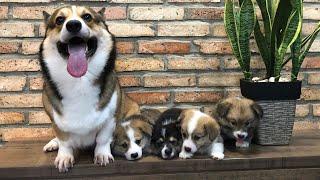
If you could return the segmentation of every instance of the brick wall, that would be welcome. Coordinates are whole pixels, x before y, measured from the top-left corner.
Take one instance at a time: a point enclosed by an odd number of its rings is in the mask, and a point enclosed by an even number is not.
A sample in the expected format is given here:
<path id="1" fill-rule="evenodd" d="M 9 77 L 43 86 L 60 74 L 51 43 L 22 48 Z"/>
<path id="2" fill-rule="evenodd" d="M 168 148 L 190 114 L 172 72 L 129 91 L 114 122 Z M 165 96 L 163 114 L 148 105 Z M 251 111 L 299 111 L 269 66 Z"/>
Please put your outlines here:
<path id="1" fill-rule="evenodd" d="M 105 14 L 111 32 L 117 37 L 118 58 L 116 62 L 116 67 L 121 85 L 128 95 L 147 108 L 154 107 L 165 108 L 173 105 L 198 107 L 205 111 L 210 111 L 210 107 L 223 97 L 239 95 L 239 80 L 242 76 L 237 62 L 233 56 L 225 34 L 223 23 L 223 0 L 111 0 L 107 1 L 91 0 L 86 0 L 79 2 L 57 2 L 49 0 L 0 0 L 0 129 L 2 141 L 42 139 L 53 135 L 50 126 L 50 121 L 43 111 L 41 99 L 42 80 L 37 55 L 40 43 L 44 35 L 45 28 L 42 21 L 42 10 L 50 11 L 63 4 L 80 4 L 98 8 L 104 6 L 108 7 Z M 303 82 L 303 93 L 297 109 L 297 122 L 294 128 L 319 128 L 320 123 L 320 53 L 320 38 L 318 38 L 311 50 L 310 56 L 306 58 L 300 78 Z M 320 0 L 305 0 L 304 21 L 304 33 L 310 33 L 312 29 L 320 19 Z M 262 73 L 263 64 L 253 43 L 252 50 L 255 54 L 252 61 L 252 66 L 257 74 Z M 287 66 L 287 71 L 291 66 Z"/>

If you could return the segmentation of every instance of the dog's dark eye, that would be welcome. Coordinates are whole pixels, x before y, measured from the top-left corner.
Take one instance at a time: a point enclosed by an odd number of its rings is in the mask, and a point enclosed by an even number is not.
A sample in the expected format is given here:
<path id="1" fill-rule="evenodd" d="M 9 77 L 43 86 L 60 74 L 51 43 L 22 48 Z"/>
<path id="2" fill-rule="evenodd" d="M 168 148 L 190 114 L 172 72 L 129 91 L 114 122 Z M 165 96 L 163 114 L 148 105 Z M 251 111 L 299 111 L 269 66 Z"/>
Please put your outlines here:
<path id="1" fill-rule="evenodd" d="M 230 123 L 234 126 L 236 126 L 238 124 L 234 121 L 233 121 Z"/>
<path id="2" fill-rule="evenodd" d="M 250 122 L 248 120 L 245 124 L 245 126 L 249 126 L 250 124 Z"/>
<path id="3" fill-rule="evenodd" d="M 158 144 L 162 144 L 163 143 L 163 139 L 161 138 L 159 139 L 158 139 L 156 143 Z"/>
<path id="4" fill-rule="evenodd" d="M 82 14 L 82 19 L 88 22 L 90 22 L 92 20 L 92 16 L 89 14 L 84 14 L 83 16 Z"/>
<path id="5" fill-rule="evenodd" d="M 123 143 L 121 146 L 124 148 L 127 148 L 128 144 L 127 146 L 127 143 Z"/>
<path id="6" fill-rule="evenodd" d="M 169 142 L 173 144 L 174 144 L 178 141 L 175 139 L 170 139 Z"/>
<path id="7" fill-rule="evenodd" d="M 56 24 L 58 25 L 62 25 L 64 23 L 65 19 L 65 18 L 66 17 L 60 16 L 56 18 Z"/>
<path id="8" fill-rule="evenodd" d="M 194 135 L 193 139 L 196 141 L 200 139 L 201 137 L 197 135 Z"/>
<path id="9" fill-rule="evenodd" d="M 183 138 L 187 138 L 187 134 L 184 132 L 182 132 L 182 136 Z"/>
<path id="10" fill-rule="evenodd" d="M 134 142 L 138 145 L 140 145 L 141 141 L 141 139 L 137 140 Z"/>

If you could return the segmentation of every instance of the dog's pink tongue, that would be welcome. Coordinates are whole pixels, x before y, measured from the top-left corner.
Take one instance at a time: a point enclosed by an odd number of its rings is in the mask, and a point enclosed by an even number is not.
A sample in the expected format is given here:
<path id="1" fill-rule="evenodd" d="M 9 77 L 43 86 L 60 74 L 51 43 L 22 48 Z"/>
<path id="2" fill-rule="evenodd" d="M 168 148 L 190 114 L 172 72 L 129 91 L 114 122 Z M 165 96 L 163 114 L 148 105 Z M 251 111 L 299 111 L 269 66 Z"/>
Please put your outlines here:
<path id="1" fill-rule="evenodd" d="M 81 43 L 77 44 L 70 44 L 68 45 L 68 49 L 69 55 L 67 65 L 67 69 L 70 75 L 71 75 L 74 77 L 78 78 L 82 76 L 86 73 L 88 64 L 87 66 L 86 50 L 86 44 L 84 43 Z"/>
<path id="2" fill-rule="evenodd" d="M 238 138 L 237 141 L 237 143 L 242 144 L 244 142 L 243 139 Z"/>

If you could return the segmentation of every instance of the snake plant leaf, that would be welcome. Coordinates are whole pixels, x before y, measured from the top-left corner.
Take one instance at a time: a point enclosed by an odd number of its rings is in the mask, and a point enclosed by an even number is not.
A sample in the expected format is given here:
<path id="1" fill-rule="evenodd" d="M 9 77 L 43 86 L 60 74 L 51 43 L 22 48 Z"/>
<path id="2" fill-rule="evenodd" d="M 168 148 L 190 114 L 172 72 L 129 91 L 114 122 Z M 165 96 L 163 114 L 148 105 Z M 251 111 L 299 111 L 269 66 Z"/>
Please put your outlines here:
<path id="1" fill-rule="evenodd" d="M 239 43 L 240 55 L 242 58 L 244 66 L 245 71 L 249 72 L 250 70 L 250 58 L 251 56 L 249 43 L 250 39 L 250 35 L 252 34 L 254 28 L 255 22 L 255 11 L 254 6 L 251 0 L 244 0 L 240 9 L 239 17 L 241 24 L 240 22 L 239 29 L 239 40 L 238 38 Z"/>
<path id="2" fill-rule="evenodd" d="M 234 8 L 233 0 L 226 0 L 225 3 L 225 4 L 224 23 L 226 32 L 230 43 L 234 54 L 236 58 L 237 58 L 241 68 L 243 68 L 243 62 L 239 51 L 237 29 L 235 13 Z"/>
<path id="3" fill-rule="evenodd" d="M 280 45 L 276 53 L 276 58 L 274 70 L 277 78 L 280 74 L 285 53 L 287 52 L 288 46 L 289 48 L 296 39 L 300 33 L 302 24 L 302 22 L 300 14 L 296 9 L 291 15 L 288 20 L 288 23 L 283 33 L 282 39 L 281 40 Z"/>
<path id="4" fill-rule="evenodd" d="M 266 68 L 267 73 L 267 77 L 270 77 L 273 70 L 271 66 L 270 51 L 270 46 L 269 46 L 267 41 L 266 38 L 261 31 L 260 25 L 257 19 L 256 21 L 254 31 L 254 35 L 256 42 L 257 45 L 261 56 Z"/>
<path id="5" fill-rule="evenodd" d="M 291 77 L 291 81 L 293 81 L 297 80 L 297 75 L 299 71 L 301 64 L 299 62 L 301 47 L 301 32 L 300 32 L 297 38 L 291 46 L 291 54 L 292 64 Z M 283 65 L 282 66 L 283 68 Z"/>
<path id="6" fill-rule="evenodd" d="M 265 39 L 270 46 L 271 41 L 270 43 L 270 38 L 267 38 L 268 37 L 270 37 L 267 35 L 271 33 L 272 24 L 271 23 L 271 19 L 270 19 L 271 17 L 267 7 L 268 5 L 268 4 L 267 0 L 256 0 L 257 3 L 261 12 L 262 17 L 264 25 L 264 30 L 265 34 L 266 34 L 266 39 Z M 259 27 L 259 31 L 261 31 L 260 29 Z"/>
<path id="7" fill-rule="evenodd" d="M 301 54 L 299 60 L 300 58 L 299 63 L 303 64 L 302 63 L 302 62 L 304 59 L 306 55 L 309 51 L 313 43 L 317 36 L 320 31 L 320 25 L 319 23 L 318 28 L 316 28 L 314 32 L 313 32 L 311 37 L 309 41 L 307 46 Z"/>

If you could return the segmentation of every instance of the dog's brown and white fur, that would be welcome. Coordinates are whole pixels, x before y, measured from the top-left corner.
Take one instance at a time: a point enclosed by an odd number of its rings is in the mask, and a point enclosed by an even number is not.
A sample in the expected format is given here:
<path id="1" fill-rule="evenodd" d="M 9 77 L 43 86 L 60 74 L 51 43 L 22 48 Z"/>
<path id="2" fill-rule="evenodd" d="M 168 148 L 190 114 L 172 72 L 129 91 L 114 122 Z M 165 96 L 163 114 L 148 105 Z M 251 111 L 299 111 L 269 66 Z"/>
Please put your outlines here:
<path id="1" fill-rule="evenodd" d="M 184 110 L 181 114 L 179 118 L 181 122 L 181 130 L 183 141 L 182 149 L 179 155 L 179 157 L 183 159 L 190 158 L 196 153 L 210 155 L 212 158 L 220 160 L 224 158 L 224 148 L 223 141 L 220 135 L 220 129 L 219 125 L 215 120 L 215 119 L 206 114 L 203 113 L 197 110 L 190 109 L 188 110 Z"/>
<path id="2" fill-rule="evenodd" d="M 45 20 L 47 26 L 46 35 L 40 49 L 40 62 L 42 69 L 45 83 L 43 94 L 43 101 L 45 109 L 49 116 L 52 122 L 56 137 L 52 140 L 44 147 L 44 151 L 50 151 L 58 149 L 58 154 L 55 160 L 55 164 L 60 172 L 66 172 L 74 163 L 74 150 L 90 146 L 95 145 L 94 156 L 94 162 L 101 165 L 105 165 L 114 159 L 111 153 L 110 145 L 117 120 L 130 115 L 139 113 L 139 108 L 137 104 L 127 97 L 121 92 L 116 78 L 114 72 L 115 50 L 113 37 L 109 32 L 104 20 L 103 15 L 104 9 L 97 13 L 88 7 L 68 6 L 57 9 L 52 15 L 44 12 Z M 76 78 L 72 76 L 67 70 L 68 51 L 65 46 L 68 46 L 69 40 L 76 36 L 82 38 L 87 44 L 87 71 L 83 76 Z M 77 21 L 81 23 L 81 28 L 76 34 L 71 32 L 66 28 L 66 24 L 73 20 Z M 61 24 L 61 16 L 64 21 Z"/>
<path id="3" fill-rule="evenodd" d="M 255 129 L 258 125 L 259 121 L 263 115 L 263 110 L 258 104 L 251 100 L 244 98 L 237 97 L 233 98 L 229 98 L 225 99 L 218 103 L 215 110 L 213 115 L 218 121 L 221 127 L 221 132 L 222 136 L 225 140 L 232 139 L 236 140 L 235 147 L 242 148 L 247 148 L 249 147 L 254 134 Z"/>
<path id="4" fill-rule="evenodd" d="M 133 115 L 118 123 L 114 135 L 114 140 L 112 144 L 112 149 L 113 153 L 120 156 L 124 156 L 128 160 L 136 160 L 142 158 L 143 153 L 149 153 L 150 149 L 149 148 L 151 139 L 152 131 L 152 126 L 150 123 L 150 119 L 143 113 L 139 115 Z"/>

